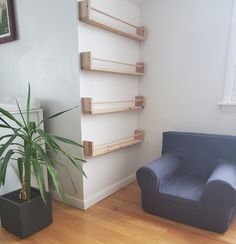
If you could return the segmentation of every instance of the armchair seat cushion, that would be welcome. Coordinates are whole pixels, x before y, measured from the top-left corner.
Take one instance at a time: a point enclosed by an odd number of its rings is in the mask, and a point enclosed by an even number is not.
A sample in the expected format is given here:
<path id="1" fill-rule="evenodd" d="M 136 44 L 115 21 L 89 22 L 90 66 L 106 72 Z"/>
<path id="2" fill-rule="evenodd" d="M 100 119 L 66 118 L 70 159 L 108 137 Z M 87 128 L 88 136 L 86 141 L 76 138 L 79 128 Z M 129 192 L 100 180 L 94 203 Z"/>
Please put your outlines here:
<path id="1" fill-rule="evenodd" d="M 190 200 L 197 201 L 201 201 L 201 200 L 206 182 L 204 180 L 200 179 L 187 178 L 179 177 L 173 177 L 160 184 L 160 188 L 159 190 L 160 194 L 164 194 Z"/>

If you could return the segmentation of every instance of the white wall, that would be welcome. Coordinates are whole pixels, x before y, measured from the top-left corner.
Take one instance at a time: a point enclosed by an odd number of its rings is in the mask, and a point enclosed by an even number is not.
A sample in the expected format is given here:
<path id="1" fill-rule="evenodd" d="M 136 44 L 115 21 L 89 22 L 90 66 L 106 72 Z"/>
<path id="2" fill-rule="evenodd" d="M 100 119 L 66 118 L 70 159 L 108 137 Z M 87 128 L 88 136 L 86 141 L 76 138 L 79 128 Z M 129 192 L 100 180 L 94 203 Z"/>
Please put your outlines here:
<path id="1" fill-rule="evenodd" d="M 39 1 L 25 0 L 16 1 L 16 11 L 18 27 L 19 40 L 0 45 L 0 96 L 12 96 L 25 95 L 27 90 L 27 83 L 30 82 L 32 90 L 33 96 L 40 99 L 45 109 L 45 115 L 51 114 L 73 106 L 79 104 L 80 100 L 79 95 L 79 69 L 78 58 L 77 9 L 77 2 L 74 0 L 43 0 Z M 81 142 L 80 129 L 80 111 L 78 109 L 58 119 L 53 120 L 46 125 L 46 129 L 63 136 L 69 137 Z M 65 192 L 69 195 L 82 198 L 82 188 L 81 177 L 72 165 L 70 168 L 75 182 L 80 193 L 78 197 L 73 190 L 67 175 L 62 174 Z M 78 150 L 69 147 L 69 151 L 78 154 Z"/>
<path id="2" fill-rule="evenodd" d="M 137 150 L 139 146 L 132 147 L 94 158 L 90 158 L 86 164 L 84 164 L 84 169 L 88 175 L 88 179 L 84 179 L 84 200 L 85 208 L 110 194 L 122 186 L 135 179 L 135 172 L 137 168 Z M 107 31 L 96 28 L 80 22 L 79 25 L 79 52 L 92 51 L 94 57 L 132 63 L 139 61 L 139 46 L 137 42 Z M 81 86 L 80 91 L 81 97 L 91 97 L 97 100 L 128 100 L 133 99 L 138 93 L 138 79 L 132 76 L 81 71 L 80 78 L 80 82 Z M 82 140 L 94 141 L 96 145 L 103 144 L 131 136 L 138 127 L 137 112 L 123 113 L 99 115 L 94 116 L 88 115 L 83 115 L 81 120 L 82 128 Z M 140 9 L 135 5 L 125 0 L 92 0 L 91 5 L 96 8 L 132 23 L 139 25 Z M 101 21 L 108 21 L 106 18 Z"/>
<path id="3" fill-rule="evenodd" d="M 147 73 L 144 79 L 140 81 L 139 91 L 143 93 L 146 98 L 146 108 L 139 118 L 139 125 L 145 129 L 146 135 L 145 141 L 140 152 L 140 164 L 143 164 L 161 154 L 161 148 L 162 132 L 170 130 L 183 131 L 204 132 L 236 135 L 236 114 L 222 111 L 217 104 L 221 101 L 223 93 L 225 64 L 227 51 L 227 45 L 230 23 L 230 15 L 232 7 L 232 0 L 150 0 L 143 3 L 142 10 L 142 18 L 141 22 L 149 28 L 148 40 L 141 47 L 141 59 L 146 61 L 147 65 Z"/>

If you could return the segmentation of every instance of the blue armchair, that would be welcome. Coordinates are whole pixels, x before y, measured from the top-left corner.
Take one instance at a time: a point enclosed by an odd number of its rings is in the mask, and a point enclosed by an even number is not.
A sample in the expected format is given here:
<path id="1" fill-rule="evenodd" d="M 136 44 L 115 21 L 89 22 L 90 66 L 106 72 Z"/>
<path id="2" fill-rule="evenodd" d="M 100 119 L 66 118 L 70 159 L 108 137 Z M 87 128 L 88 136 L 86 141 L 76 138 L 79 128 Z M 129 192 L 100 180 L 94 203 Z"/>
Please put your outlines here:
<path id="1" fill-rule="evenodd" d="M 162 157 L 151 162 L 138 170 L 136 174 L 138 183 L 141 189 L 142 197 L 142 206 L 145 211 L 156 215 L 183 223 L 221 233 L 226 231 L 236 211 L 236 137 L 216 135 L 191 133 L 169 132 L 165 132 L 163 135 Z"/>

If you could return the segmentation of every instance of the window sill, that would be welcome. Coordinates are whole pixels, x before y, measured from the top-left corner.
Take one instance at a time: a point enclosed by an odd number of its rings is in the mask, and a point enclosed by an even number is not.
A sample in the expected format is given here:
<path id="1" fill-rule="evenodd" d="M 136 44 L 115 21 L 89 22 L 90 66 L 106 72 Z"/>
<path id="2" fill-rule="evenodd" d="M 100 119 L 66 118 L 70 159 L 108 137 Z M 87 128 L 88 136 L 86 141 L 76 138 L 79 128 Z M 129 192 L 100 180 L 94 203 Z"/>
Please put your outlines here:
<path id="1" fill-rule="evenodd" d="M 219 102 L 218 105 L 223 106 L 230 106 L 233 107 L 231 106 L 236 106 L 236 102 L 228 101 L 221 101 L 223 102 Z"/>
<path id="2" fill-rule="evenodd" d="M 221 101 L 223 102 L 219 102 L 218 105 L 219 105 L 221 110 L 223 111 L 230 112 L 236 112 L 236 102 L 230 101 Z"/>

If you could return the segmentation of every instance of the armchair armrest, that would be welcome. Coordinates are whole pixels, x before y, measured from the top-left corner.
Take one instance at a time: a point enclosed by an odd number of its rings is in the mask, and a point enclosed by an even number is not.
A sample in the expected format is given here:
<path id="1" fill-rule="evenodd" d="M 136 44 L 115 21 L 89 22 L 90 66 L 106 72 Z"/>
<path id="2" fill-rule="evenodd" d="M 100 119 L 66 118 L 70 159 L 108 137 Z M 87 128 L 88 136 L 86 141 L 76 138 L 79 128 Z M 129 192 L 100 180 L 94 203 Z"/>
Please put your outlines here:
<path id="1" fill-rule="evenodd" d="M 174 155 L 168 154 L 165 155 L 151 162 L 145 166 L 140 168 L 136 173 L 137 180 L 141 190 L 148 192 L 154 192 L 152 193 L 158 192 L 159 185 L 161 181 L 172 176 L 177 170 L 179 166 L 181 159 L 180 157 Z"/>
<path id="2" fill-rule="evenodd" d="M 233 217 L 235 212 L 236 200 L 236 164 L 232 162 L 225 160 L 221 160 L 220 164 L 218 165 L 209 178 L 207 182 L 204 190 L 203 197 L 204 214 L 205 218 L 204 222 L 205 228 L 222 233 L 225 232 Z"/>
<path id="3" fill-rule="evenodd" d="M 204 192 L 203 197 L 207 203 L 211 205 L 224 207 L 224 209 L 227 207 L 232 207 L 233 204 L 236 203 L 236 165 L 232 162 L 225 160 L 221 160 L 220 164 L 218 165 L 209 178 L 206 184 Z"/>
<path id="4" fill-rule="evenodd" d="M 236 164 L 234 164 L 225 160 L 220 164 L 218 165 L 211 175 L 207 182 L 207 185 L 211 184 L 218 183 L 224 184 L 230 187 L 234 190 L 236 191 Z"/>

